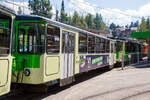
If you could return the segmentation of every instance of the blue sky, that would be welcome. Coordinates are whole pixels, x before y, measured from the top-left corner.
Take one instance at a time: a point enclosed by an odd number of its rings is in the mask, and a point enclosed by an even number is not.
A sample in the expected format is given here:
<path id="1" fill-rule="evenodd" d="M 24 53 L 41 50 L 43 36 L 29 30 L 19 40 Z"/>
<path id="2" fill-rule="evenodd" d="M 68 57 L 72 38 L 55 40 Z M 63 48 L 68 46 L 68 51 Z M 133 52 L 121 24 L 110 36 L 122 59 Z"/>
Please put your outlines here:
<path id="1" fill-rule="evenodd" d="M 93 14 L 94 16 L 96 13 L 100 13 L 103 17 L 103 19 L 107 25 L 111 24 L 112 22 L 119 25 L 126 25 L 131 23 L 131 21 L 135 21 L 139 20 L 140 21 L 143 16 L 145 17 L 150 16 L 150 0 L 64 0 L 65 2 L 65 9 L 68 14 L 72 15 L 75 10 L 79 12 L 79 14 L 83 15 L 89 13 Z M 28 9 L 24 9 L 25 14 L 26 13 L 30 13 L 29 9 L 28 8 L 28 0 L 7 0 L 13 2 L 13 1 L 18 5 L 24 6 Z M 52 13 L 53 12 L 55 15 L 55 11 L 57 7 L 60 11 L 61 1 L 63 0 L 50 0 L 53 7 Z M 13 6 L 10 4 L 3 3 L 7 6 L 14 9 L 17 13 L 18 7 Z M 98 8 L 99 6 L 106 9 L 100 9 Z M 5 0 L 0 0 L 0 4 L 3 1 Z"/>
<path id="2" fill-rule="evenodd" d="M 150 2 L 150 0 L 84 0 L 90 3 L 96 4 L 105 8 L 117 8 L 122 10 L 126 10 L 131 9 L 137 10 L 142 6 Z"/>

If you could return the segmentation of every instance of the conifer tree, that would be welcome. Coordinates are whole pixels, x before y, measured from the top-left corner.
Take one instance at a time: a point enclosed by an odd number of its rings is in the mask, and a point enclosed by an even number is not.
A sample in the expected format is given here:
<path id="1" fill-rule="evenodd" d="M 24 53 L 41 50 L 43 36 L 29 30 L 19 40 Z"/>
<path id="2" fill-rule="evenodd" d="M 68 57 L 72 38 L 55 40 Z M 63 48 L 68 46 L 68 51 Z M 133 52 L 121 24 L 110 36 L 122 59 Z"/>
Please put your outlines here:
<path id="1" fill-rule="evenodd" d="M 94 27 L 93 16 L 93 15 L 89 13 L 86 17 L 86 22 L 88 26 L 89 29 L 92 29 Z"/>
<path id="2" fill-rule="evenodd" d="M 147 24 L 144 17 L 143 17 L 140 25 L 138 29 L 139 32 L 144 32 L 148 31 L 147 28 Z"/>
<path id="3" fill-rule="evenodd" d="M 73 15 L 72 21 L 72 25 L 75 26 L 80 26 L 80 17 L 77 11 L 75 11 Z"/>
<path id="4" fill-rule="evenodd" d="M 87 24 L 83 15 L 80 17 L 80 27 L 84 29 L 87 29 L 88 28 Z"/>
<path id="5" fill-rule="evenodd" d="M 52 7 L 50 3 L 50 0 L 29 0 L 29 6 L 28 4 L 29 7 L 32 11 L 32 13 L 30 14 L 42 16 L 49 18 L 53 17 L 52 16 L 52 11 L 51 13 Z"/>
<path id="6" fill-rule="evenodd" d="M 65 9 L 64 0 L 62 0 L 61 9 L 60 21 L 63 23 L 67 23 L 68 21 L 67 13 L 65 13 Z"/>
<path id="7" fill-rule="evenodd" d="M 150 30 L 150 20 L 148 16 L 146 23 L 147 29 L 149 32 Z"/>

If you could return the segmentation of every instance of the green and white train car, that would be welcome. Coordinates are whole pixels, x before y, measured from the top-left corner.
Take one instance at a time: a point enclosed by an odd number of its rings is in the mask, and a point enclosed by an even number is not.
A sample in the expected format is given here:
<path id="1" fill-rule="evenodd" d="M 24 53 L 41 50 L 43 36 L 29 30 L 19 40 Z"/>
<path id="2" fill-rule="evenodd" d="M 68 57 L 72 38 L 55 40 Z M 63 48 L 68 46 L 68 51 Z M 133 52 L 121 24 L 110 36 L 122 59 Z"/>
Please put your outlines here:
<path id="1" fill-rule="evenodd" d="M 13 25 L 13 21 L 15 17 L 14 13 L 13 12 L 13 11 L 7 9 L 1 6 L 0 7 L 0 96 L 5 94 L 9 92 L 10 90 L 11 78 L 12 62 L 11 48 L 13 47 L 11 45 L 12 41 L 11 43 L 12 37 Z"/>
<path id="2" fill-rule="evenodd" d="M 18 83 L 29 84 L 36 84 L 34 85 L 47 83 L 50 85 L 59 81 L 61 86 L 68 84 L 74 81 L 74 76 L 77 74 L 101 67 L 109 66 L 113 66 L 115 62 L 115 51 L 114 47 L 115 45 L 114 41 L 105 37 L 98 35 L 73 27 L 69 25 L 64 24 L 45 18 L 37 16 L 33 16 L 17 15 L 15 21 L 15 32 L 13 36 L 14 40 L 14 47 L 12 51 L 13 59 L 13 71 L 12 82 Z"/>
<path id="3" fill-rule="evenodd" d="M 143 46 L 142 48 L 143 44 L 141 43 L 140 43 L 137 41 L 127 39 L 125 40 L 117 39 L 116 42 L 116 47 L 115 45 L 116 49 L 116 65 L 121 65 L 123 59 L 122 56 L 124 57 L 124 62 L 127 63 L 132 61 L 130 60 L 133 60 L 132 63 L 136 61 L 137 61 L 138 56 L 139 57 L 142 58 L 142 52 Z"/>
<path id="4" fill-rule="evenodd" d="M 10 88 L 10 82 L 15 83 L 27 84 L 36 85 L 44 84 L 51 85 L 58 83 L 62 86 L 71 83 L 75 80 L 74 76 L 80 73 L 87 72 L 87 71 L 102 67 L 108 67 L 108 65 L 111 69 L 116 61 L 115 50 L 115 41 L 114 41 L 103 36 L 94 34 L 90 32 L 55 21 L 45 18 L 37 16 L 21 15 L 16 15 L 7 11 L 7 10 L 0 9 L 0 42 L 0 57 L 0 95 L 2 95 L 9 92 Z"/>

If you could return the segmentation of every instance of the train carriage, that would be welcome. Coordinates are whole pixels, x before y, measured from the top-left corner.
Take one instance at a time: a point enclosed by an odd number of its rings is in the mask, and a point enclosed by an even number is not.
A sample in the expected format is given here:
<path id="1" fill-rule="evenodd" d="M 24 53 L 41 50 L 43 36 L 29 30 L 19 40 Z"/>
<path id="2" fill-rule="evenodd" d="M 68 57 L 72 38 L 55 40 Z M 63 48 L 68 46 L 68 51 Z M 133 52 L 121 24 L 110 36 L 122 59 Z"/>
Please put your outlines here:
<path id="1" fill-rule="evenodd" d="M 15 83 L 32 84 L 43 84 L 48 83 L 46 84 L 50 85 L 60 82 L 61 86 L 68 84 L 74 81 L 74 75 L 101 67 L 110 66 L 111 69 L 115 62 L 115 48 L 114 50 L 115 45 L 114 41 L 105 37 L 88 32 L 78 28 L 73 27 L 69 25 L 64 24 L 45 18 L 37 16 L 33 16 L 17 15 L 15 23 L 15 32 L 14 36 L 15 40 L 14 42 L 15 46 L 14 46 L 12 54 L 14 58 L 13 61 L 14 62 L 13 67 L 12 81 Z"/>
<path id="2" fill-rule="evenodd" d="M 13 11 L 9 10 L 6 8 L 2 6 L 0 6 L 0 96 L 5 94 L 9 92 L 10 90 L 11 78 L 12 62 L 11 50 L 12 46 L 11 40 L 12 40 L 13 23 L 14 17 L 15 19 L 15 13 L 14 15 Z"/>
<path id="3" fill-rule="evenodd" d="M 123 60 L 122 56 L 123 58 L 124 56 L 124 62 L 126 63 L 133 62 L 131 63 L 137 62 L 138 56 L 140 61 L 142 58 L 142 50 L 143 46 L 142 48 L 142 43 L 139 43 L 139 42 L 127 39 L 125 40 L 117 39 L 116 42 L 117 40 L 116 45 L 116 63 L 117 61 L 116 65 L 119 66 L 121 66 L 121 64 Z"/>

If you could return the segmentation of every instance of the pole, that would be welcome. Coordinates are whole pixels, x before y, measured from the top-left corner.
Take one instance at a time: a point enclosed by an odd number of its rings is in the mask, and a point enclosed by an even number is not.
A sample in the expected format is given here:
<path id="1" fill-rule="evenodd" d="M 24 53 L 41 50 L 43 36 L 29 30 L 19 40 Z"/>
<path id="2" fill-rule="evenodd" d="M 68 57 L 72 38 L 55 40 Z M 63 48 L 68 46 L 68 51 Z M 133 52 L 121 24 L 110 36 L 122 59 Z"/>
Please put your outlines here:
<path id="1" fill-rule="evenodd" d="M 122 70 L 124 70 L 124 55 L 122 53 Z"/>

